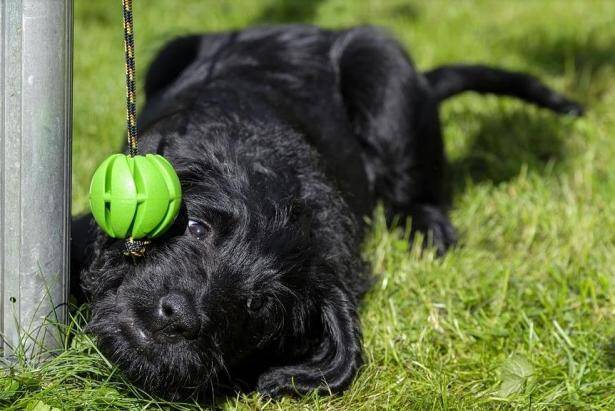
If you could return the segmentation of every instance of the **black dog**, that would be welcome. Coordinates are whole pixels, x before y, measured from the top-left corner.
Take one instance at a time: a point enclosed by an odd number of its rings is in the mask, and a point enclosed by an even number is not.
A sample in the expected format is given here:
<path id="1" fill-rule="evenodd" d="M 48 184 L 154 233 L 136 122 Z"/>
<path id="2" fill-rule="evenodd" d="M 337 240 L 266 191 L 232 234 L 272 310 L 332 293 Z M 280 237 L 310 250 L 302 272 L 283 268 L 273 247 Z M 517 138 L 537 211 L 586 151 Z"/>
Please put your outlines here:
<path id="1" fill-rule="evenodd" d="M 363 236 L 362 217 L 371 213 L 376 201 L 383 201 L 389 217 L 411 218 L 413 231 L 423 231 L 441 254 L 455 242 L 455 231 L 446 214 L 448 198 L 445 188 L 445 165 L 438 110 L 441 100 L 467 90 L 515 96 L 560 113 L 580 115 L 583 108 L 549 89 L 531 76 L 480 66 L 449 66 L 419 74 L 400 45 L 375 28 L 330 31 L 308 26 L 290 26 L 179 38 L 168 44 L 153 62 L 146 79 L 147 103 L 140 117 L 141 151 L 162 153 L 177 168 L 184 192 L 182 212 L 168 234 L 149 245 L 145 257 L 136 262 L 122 254 L 123 242 L 107 238 L 97 228 L 91 228 L 87 243 L 87 254 L 75 253 L 84 265 L 81 275 L 82 287 L 93 303 L 90 330 L 97 336 L 100 347 L 132 380 L 149 390 L 169 396 L 216 392 L 222 388 L 253 389 L 268 395 L 310 392 L 338 392 L 348 387 L 362 363 L 361 333 L 356 306 L 371 281 L 358 251 Z"/>

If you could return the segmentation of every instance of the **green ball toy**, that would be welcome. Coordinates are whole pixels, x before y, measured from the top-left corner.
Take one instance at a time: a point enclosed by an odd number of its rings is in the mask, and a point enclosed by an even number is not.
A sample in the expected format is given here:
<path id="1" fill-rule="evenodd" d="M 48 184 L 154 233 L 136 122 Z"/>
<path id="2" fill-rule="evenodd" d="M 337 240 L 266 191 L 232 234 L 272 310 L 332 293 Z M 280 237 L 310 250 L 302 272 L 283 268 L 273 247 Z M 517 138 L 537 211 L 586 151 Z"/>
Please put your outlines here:
<path id="1" fill-rule="evenodd" d="M 162 156 L 153 154 L 132 156 L 121 154 L 115 154 L 106 159 L 95 172 L 91 182 L 89 197 L 91 210 L 95 220 L 105 233 L 111 237 L 121 239 L 151 239 L 161 235 L 172 225 L 179 211 L 181 203 L 181 187 L 179 179 L 172 165 Z"/>

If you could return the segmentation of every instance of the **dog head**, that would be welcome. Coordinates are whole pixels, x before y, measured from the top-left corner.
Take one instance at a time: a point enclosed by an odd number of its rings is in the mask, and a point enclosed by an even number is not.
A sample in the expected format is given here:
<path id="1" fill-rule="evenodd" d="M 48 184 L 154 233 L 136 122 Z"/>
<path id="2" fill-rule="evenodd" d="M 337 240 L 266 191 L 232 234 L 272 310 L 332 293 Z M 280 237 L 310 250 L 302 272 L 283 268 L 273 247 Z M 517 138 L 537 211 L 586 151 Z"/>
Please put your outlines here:
<path id="1" fill-rule="evenodd" d="M 294 147 L 288 131 L 266 130 L 280 135 L 279 144 L 265 146 L 249 141 L 259 137 L 255 129 L 200 122 L 198 127 L 185 126 L 180 137 L 177 125 L 153 132 L 158 149 L 164 145 L 164 153 L 177 169 L 183 189 L 183 207 L 172 228 L 161 238 L 148 245 L 145 257 L 135 261 L 122 253 L 124 242 L 107 238 L 99 232 L 92 248 L 92 264 L 82 272 L 82 284 L 92 301 L 92 318 L 89 328 L 97 337 L 100 348 L 131 379 L 149 391 L 171 396 L 207 391 L 243 380 L 269 394 L 288 393 L 298 381 L 305 392 L 328 384 L 342 389 L 349 383 L 360 363 L 360 340 L 353 295 L 342 279 L 361 263 L 348 244 L 352 225 L 337 194 L 311 168 L 307 148 Z M 329 225 L 322 219 L 325 215 L 336 219 Z"/>

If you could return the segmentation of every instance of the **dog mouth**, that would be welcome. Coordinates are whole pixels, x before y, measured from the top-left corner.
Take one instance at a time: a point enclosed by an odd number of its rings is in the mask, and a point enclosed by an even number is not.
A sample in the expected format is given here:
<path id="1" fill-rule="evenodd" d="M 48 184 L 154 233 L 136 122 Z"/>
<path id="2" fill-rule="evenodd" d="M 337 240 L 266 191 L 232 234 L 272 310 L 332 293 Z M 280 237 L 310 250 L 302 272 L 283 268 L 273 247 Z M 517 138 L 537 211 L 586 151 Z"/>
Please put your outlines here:
<path id="1" fill-rule="evenodd" d="M 118 321 L 121 332 L 134 348 L 137 353 L 142 354 L 146 354 L 161 347 L 171 346 L 177 349 L 198 349 L 195 339 L 187 340 L 180 335 L 167 330 L 173 326 L 167 326 L 159 330 L 151 331 L 139 324 L 138 320 L 126 319 Z"/>
<path id="2" fill-rule="evenodd" d="M 154 346 L 157 342 L 154 338 L 153 334 L 138 324 L 136 320 L 132 319 L 119 320 L 119 327 L 122 333 L 131 343 L 137 353 L 142 354 L 147 354 Z"/>
<path id="3" fill-rule="evenodd" d="M 93 306 L 93 319 L 89 323 L 87 331 L 96 337 L 97 345 L 103 354 L 122 371 L 127 378 L 147 391 L 166 397 L 182 397 L 198 392 L 218 379 L 219 370 L 224 370 L 220 355 L 216 354 L 214 346 L 209 350 L 201 345 L 205 344 L 199 339 L 188 340 L 184 338 L 168 339 L 158 337 L 136 318 L 118 307 L 100 307 Z"/>

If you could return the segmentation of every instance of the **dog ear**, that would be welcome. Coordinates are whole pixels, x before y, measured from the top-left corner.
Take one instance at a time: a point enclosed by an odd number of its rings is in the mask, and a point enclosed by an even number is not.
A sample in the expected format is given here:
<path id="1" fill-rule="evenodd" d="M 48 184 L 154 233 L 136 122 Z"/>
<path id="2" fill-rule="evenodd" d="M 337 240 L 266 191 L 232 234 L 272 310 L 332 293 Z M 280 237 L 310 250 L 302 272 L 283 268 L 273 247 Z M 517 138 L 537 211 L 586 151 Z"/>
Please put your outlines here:
<path id="1" fill-rule="evenodd" d="M 323 290 L 323 295 L 319 305 L 321 310 L 320 317 L 322 328 L 322 335 L 321 340 L 307 356 L 303 363 L 272 368 L 268 370 L 259 377 L 257 387 L 258 391 L 264 395 L 274 397 L 291 394 L 305 394 L 316 389 L 320 393 L 327 394 L 341 392 L 349 386 L 362 363 L 362 356 L 361 335 L 358 317 L 354 303 L 346 290 L 339 286 L 330 286 L 327 290 Z"/>

